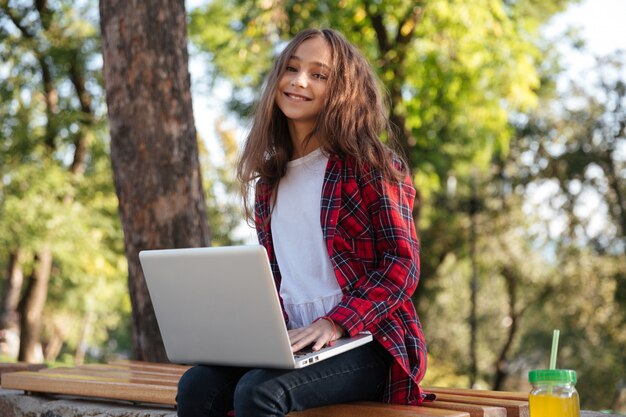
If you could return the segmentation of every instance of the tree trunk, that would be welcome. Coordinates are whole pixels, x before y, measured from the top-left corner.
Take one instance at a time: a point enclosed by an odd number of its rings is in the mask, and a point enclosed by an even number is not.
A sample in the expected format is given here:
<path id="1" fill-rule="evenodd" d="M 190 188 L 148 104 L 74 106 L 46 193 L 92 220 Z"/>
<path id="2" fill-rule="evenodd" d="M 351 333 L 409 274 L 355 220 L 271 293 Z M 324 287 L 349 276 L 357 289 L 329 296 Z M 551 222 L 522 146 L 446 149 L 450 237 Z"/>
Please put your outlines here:
<path id="1" fill-rule="evenodd" d="M 18 249 L 9 254 L 9 259 L 7 267 L 7 274 L 5 279 L 0 308 L 0 332 L 7 329 L 17 327 L 18 321 L 18 314 L 17 309 L 20 295 L 23 283 L 22 256 L 21 251 Z"/>
<path id="2" fill-rule="evenodd" d="M 501 273 L 504 278 L 506 285 L 508 297 L 508 315 L 511 323 L 508 329 L 506 340 L 500 351 L 494 365 L 495 373 L 492 389 L 498 391 L 502 390 L 505 381 L 508 375 L 507 369 L 508 359 L 508 355 L 513 345 L 513 341 L 517 333 L 520 314 L 516 308 L 517 302 L 517 283 L 522 281 L 522 277 L 510 266 L 502 266 Z"/>
<path id="3" fill-rule="evenodd" d="M 411 171 L 418 167 L 418 161 L 412 149 L 415 144 L 415 139 L 407 126 L 405 114 L 400 109 L 403 101 L 402 96 L 402 87 L 406 78 L 405 69 L 405 64 L 408 48 L 414 36 L 416 28 L 423 15 L 424 3 L 418 0 L 414 4 L 400 20 L 395 34 L 390 33 L 384 22 L 383 14 L 369 0 L 364 2 L 364 6 L 376 35 L 379 53 L 382 63 L 383 71 L 392 71 L 394 75 L 386 85 L 390 100 L 389 119 L 395 131 L 395 138 L 402 157 L 406 159 Z M 416 195 L 413 210 L 413 217 L 419 236 L 419 229 L 422 204 L 422 198 L 420 190 L 416 188 Z"/>
<path id="4" fill-rule="evenodd" d="M 103 70 L 111 134 L 111 156 L 129 271 L 129 287 L 133 311 L 133 353 L 137 360 L 166 361 L 163 345 L 138 259 L 138 252 L 144 249 L 206 246 L 211 242 L 199 163 L 197 140 L 192 110 L 186 34 L 186 16 L 183 0 L 100 0 L 100 20 L 104 61 Z"/>
<path id="5" fill-rule="evenodd" d="M 19 318 L 18 305 L 24 277 L 22 268 L 23 256 L 21 250 L 17 249 L 9 254 L 5 280 L 3 285 L 2 298 L 0 306 L 0 355 L 10 355 L 14 356 L 18 346 L 13 335 L 13 333 L 19 336 Z"/>
<path id="6" fill-rule="evenodd" d="M 615 161 L 620 157 L 616 156 L 619 151 L 611 149 L 606 155 L 600 164 L 607 179 L 609 187 L 609 194 L 606 199 L 610 209 L 609 213 L 615 220 L 620 229 L 619 233 L 623 244 L 626 244 L 626 198 L 623 194 L 623 180 L 620 178 L 619 167 L 616 166 Z"/>
<path id="7" fill-rule="evenodd" d="M 477 244 L 477 220 L 478 202 L 476 192 L 476 179 L 472 176 L 471 185 L 471 197 L 469 206 L 470 228 L 469 244 L 470 248 L 471 271 L 470 284 L 470 306 L 469 323 L 470 331 L 469 358 L 470 362 L 469 367 L 469 387 L 474 388 L 478 378 L 478 359 L 477 355 L 478 335 L 478 271 L 477 252 L 476 248 Z"/>
<path id="8" fill-rule="evenodd" d="M 87 339 L 90 332 L 95 315 L 91 312 L 87 312 L 84 317 L 81 324 L 81 330 L 80 335 L 75 354 L 74 361 L 76 365 L 83 365 L 87 349 Z"/>
<path id="9" fill-rule="evenodd" d="M 55 361 L 58 357 L 62 349 L 65 337 L 65 334 L 60 331 L 56 328 L 54 328 L 52 333 L 48 339 L 44 347 L 44 358 L 46 362 L 51 362 Z"/>
<path id="10" fill-rule="evenodd" d="M 76 96 L 80 103 L 81 112 L 83 116 L 80 127 L 80 131 L 76 136 L 74 144 L 75 146 L 74 157 L 69 171 L 74 175 L 82 175 L 85 171 L 88 152 L 88 141 L 86 133 L 87 128 L 91 128 L 95 120 L 95 116 L 92 107 L 92 97 L 89 93 L 86 86 L 85 74 L 81 69 L 82 64 L 79 55 L 76 51 L 72 57 L 72 62 L 69 70 L 72 83 L 76 92 Z"/>
<path id="11" fill-rule="evenodd" d="M 35 268 L 29 279 L 28 286 L 20 309 L 21 317 L 20 321 L 21 325 L 21 330 L 20 345 L 18 357 L 18 361 L 33 362 L 38 360 L 37 350 L 40 340 L 40 336 L 43 310 L 47 299 L 48 285 L 51 273 L 52 261 L 52 251 L 48 246 L 44 246 L 38 253 L 35 259 Z"/>

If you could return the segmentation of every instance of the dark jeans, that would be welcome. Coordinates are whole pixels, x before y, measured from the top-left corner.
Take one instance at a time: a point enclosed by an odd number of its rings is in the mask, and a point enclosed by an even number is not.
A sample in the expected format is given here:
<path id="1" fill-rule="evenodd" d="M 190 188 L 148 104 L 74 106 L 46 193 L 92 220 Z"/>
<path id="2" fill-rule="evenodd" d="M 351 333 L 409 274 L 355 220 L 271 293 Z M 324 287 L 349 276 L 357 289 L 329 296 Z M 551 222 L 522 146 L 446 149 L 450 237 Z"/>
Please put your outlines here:
<path id="1" fill-rule="evenodd" d="M 256 417 L 283 416 L 290 412 L 319 406 L 346 402 L 381 399 L 392 358 L 378 342 L 374 341 L 334 357 L 304 368 L 295 370 L 261 369 L 201 365 L 190 368 L 182 377 L 178 385 L 177 404 L 179 417 L 226 416 L 228 411 L 234 409 L 236 417 Z"/>

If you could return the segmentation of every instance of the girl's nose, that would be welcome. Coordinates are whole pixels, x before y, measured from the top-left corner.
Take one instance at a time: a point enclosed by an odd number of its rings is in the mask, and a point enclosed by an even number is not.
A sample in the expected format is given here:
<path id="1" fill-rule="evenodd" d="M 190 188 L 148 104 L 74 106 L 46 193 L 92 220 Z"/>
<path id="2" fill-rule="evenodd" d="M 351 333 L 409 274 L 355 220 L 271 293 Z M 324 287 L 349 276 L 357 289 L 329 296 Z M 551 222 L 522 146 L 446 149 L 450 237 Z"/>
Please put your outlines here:
<path id="1" fill-rule="evenodd" d="M 293 86 L 302 87 L 306 87 L 307 83 L 306 75 L 304 72 L 300 72 L 293 76 L 291 83 Z"/>

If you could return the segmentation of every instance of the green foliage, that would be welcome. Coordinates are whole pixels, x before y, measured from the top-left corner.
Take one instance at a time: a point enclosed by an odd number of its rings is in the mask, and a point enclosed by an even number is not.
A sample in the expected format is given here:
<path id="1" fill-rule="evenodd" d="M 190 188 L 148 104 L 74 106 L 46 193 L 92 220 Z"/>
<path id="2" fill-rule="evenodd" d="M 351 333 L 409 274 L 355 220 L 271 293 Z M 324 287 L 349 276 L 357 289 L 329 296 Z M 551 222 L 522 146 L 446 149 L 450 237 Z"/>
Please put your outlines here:
<path id="1" fill-rule="evenodd" d="M 626 340 L 623 323 L 624 315 L 619 306 L 613 302 L 616 282 L 613 278 L 615 271 L 623 268 L 623 259 L 604 255 L 599 255 L 592 250 L 571 248 L 568 256 L 563 256 L 557 274 L 559 285 L 554 296 L 539 309 L 531 309 L 527 317 L 529 329 L 524 344 L 519 347 L 517 356 L 535 358 L 529 365 L 533 367 L 548 367 L 550 340 L 552 328 L 561 328 L 561 338 L 558 361 L 559 367 L 577 370 L 578 375 L 577 389 L 580 393 L 583 408 L 597 409 L 611 407 L 613 394 L 623 382 L 622 378 L 626 371 L 626 362 L 623 355 L 623 347 Z"/>
<path id="2" fill-rule="evenodd" d="M 527 310 L 540 311 L 542 302 L 551 295 L 555 284 L 555 268 L 542 254 L 544 248 L 532 247 L 533 237 L 528 229 L 538 220 L 521 212 L 522 195 L 503 196 L 497 188 L 487 182 L 488 178 L 483 178 L 476 196 L 482 202 L 482 208 L 476 215 L 477 240 L 476 245 L 476 257 L 478 284 L 478 305 L 479 335 L 478 340 L 479 366 L 478 387 L 491 388 L 493 367 L 516 316 Z M 471 274 L 471 254 L 462 251 L 448 253 L 432 278 L 426 281 L 423 290 L 432 295 L 427 297 L 421 297 L 419 307 L 422 312 L 431 355 L 440 358 L 445 357 L 449 367 L 454 368 L 456 374 L 466 374 L 470 365 L 467 358 L 470 336 L 466 321 L 469 315 L 470 284 L 467 279 Z M 468 217 L 456 225 L 456 230 L 465 233 L 470 228 Z M 511 299 L 507 277 L 515 277 L 515 299 Z M 456 218 L 462 217 L 458 212 Z"/>
<path id="3" fill-rule="evenodd" d="M 40 166 L 23 164 L 16 167 L 8 173 L 3 172 L 5 185 L 2 189 L 4 196 L 0 210 L 2 221 L 0 225 L 0 237 L 2 241 L 2 246 L 8 249 L 22 248 L 35 250 L 39 241 L 54 240 L 60 224 L 67 220 L 66 215 L 70 214 L 63 206 L 62 198 L 69 190 L 66 173 L 63 169 L 52 163 L 44 163 Z"/>
<path id="4" fill-rule="evenodd" d="M 529 171 L 527 179 L 541 176 L 556 183 L 565 199 L 562 205 L 567 214 L 571 239 L 592 240 L 598 249 L 614 253 L 623 253 L 626 242 L 626 188 L 624 180 L 624 170 L 626 166 L 623 156 L 623 150 L 626 145 L 624 126 L 626 122 L 626 81 L 623 76 L 625 63 L 619 55 L 599 60 L 596 73 L 587 75 L 591 82 L 584 86 L 573 83 L 563 97 L 561 105 L 554 104 L 541 113 L 532 113 L 529 122 L 520 129 L 529 149 L 526 154 L 531 163 L 542 168 L 534 173 Z M 581 215 L 590 199 L 602 201 L 599 209 L 605 211 L 607 219 L 613 226 L 602 229 L 602 234 L 594 230 L 594 222 L 599 218 Z"/>
<path id="5" fill-rule="evenodd" d="M 217 2 L 210 2 L 207 6 L 191 11 L 189 25 L 190 39 L 199 45 L 204 46 L 200 49 L 207 53 L 209 61 L 216 75 L 221 73 L 228 74 L 230 80 L 238 87 L 255 86 L 259 84 L 265 71 L 273 53 L 274 44 L 278 39 L 272 36 L 272 14 L 248 15 L 249 6 L 244 2 Z M 236 59 L 233 59 L 232 53 L 236 53 Z"/>
<path id="6" fill-rule="evenodd" d="M 588 75 L 584 87 L 574 81 L 560 97 L 546 99 L 540 112 L 531 112 L 525 122 L 517 124 L 519 140 L 514 153 L 518 159 L 519 180 L 530 191 L 535 183 L 551 190 L 543 207 L 537 207 L 536 211 L 545 213 L 540 220 L 546 223 L 546 229 L 537 240 L 551 243 L 557 269 L 558 285 L 554 298 L 540 311 L 530 310 L 528 315 L 529 327 L 527 342 L 519 348 L 518 356 L 529 356 L 534 352 L 543 352 L 544 367 L 549 348 L 550 327 L 560 327 L 564 340 L 559 355 L 560 366 L 576 369 L 579 375 L 578 388 L 584 408 L 612 408 L 613 395 L 622 387 L 626 366 L 624 354 L 626 311 L 622 296 L 626 274 L 626 215 L 625 195 L 626 174 L 623 153 L 625 143 L 626 99 L 623 56 L 611 56 L 599 60 L 597 68 Z M 564 231 L 559 236 L 549 229 L 556 217 Z"/>
<path id="7" fill-rule="evenodd" d="M 127 329 L 130 315 L 122 232 L 117 215 L 117 202 L 111 176 L 101 74 L 97 23 L 89 13 L 97 5 L 92 1 L 76 4 L 71 1 L 55 1 L 41 11 L 21 3 L 0 3 L 0 30 L 3 34 L 0 43 L 0 97 L 0 258 L 4 262 L 12 251 L 19 249 L 25 254 L 24 268 L 26 277 L 32 271 L 35 252 L 44 244 L 50 245 L 53 253 L 53 264 L 44 316 L 43 346 L 57 338 L 62 338 L 63 350 L 73 356 L 80 342 L 94 347 L 103 344 L 116 328 Z M 83 141 L 87 149 L 83 170 L 75 173 L 72 166 L 78 141 Z M 76 89 L 82 85 L 87 98 L 81 104 Z M 89 331 L 83 336 L 85 318 L 89 318 Z"/>

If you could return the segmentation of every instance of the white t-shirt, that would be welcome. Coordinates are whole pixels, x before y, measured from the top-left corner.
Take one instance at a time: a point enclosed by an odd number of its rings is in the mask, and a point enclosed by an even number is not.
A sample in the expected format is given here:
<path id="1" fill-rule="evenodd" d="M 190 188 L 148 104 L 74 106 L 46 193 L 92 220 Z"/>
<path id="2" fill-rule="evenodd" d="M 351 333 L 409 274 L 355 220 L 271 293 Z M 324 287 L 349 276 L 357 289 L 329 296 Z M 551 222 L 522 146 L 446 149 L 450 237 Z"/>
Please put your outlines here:
<path id="1" fill-rule="evenodd" d="M 280 292 L 289 321 L 289 329 L 306 326 L 318 317 L 323 316 L 341 300 L 342 293 L 336 279 L 323 236 L 320 219 L 321 205 L 321 194 L 328 158 L 319 148 L 305 156 L 287 163 L 287 173 L 280 181 L 271 218 L 271 228 L 275 252 L 282 278 Z"/>

